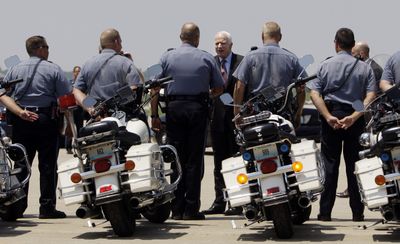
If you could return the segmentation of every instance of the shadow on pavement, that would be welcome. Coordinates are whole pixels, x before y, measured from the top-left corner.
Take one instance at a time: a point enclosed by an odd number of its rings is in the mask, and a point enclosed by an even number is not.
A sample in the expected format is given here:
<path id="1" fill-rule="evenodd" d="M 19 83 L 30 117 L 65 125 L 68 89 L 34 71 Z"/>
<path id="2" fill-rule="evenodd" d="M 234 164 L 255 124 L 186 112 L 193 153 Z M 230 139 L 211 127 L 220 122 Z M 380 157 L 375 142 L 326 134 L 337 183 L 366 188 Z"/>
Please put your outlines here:
<path id="1" fill-rule="evenodd" d="M 336 242 L 343 241 L 345 235 L 339 233 L 331 234 L 321 232 L 329 230 L 329 231 L 336 230 L 336 228 L 331 226 L 327 226 L 316 224 L 304 224 L 300 226 L 294 226 L 294 236 L 290 239 L 279 239 L 276 235 L 272 224 L 268 222 L 268 226 L 264 227 L 256 228 L 249 228 L 256 232 L 249 234 L 250 233 L 242 234 L 238 237 L 237 241 L 244 241 L 263 242 L 268 240 L 290 242 L 300 242 L 306 240 L 310 242 Z"/>
<path id="2" fill-rule="evenodd" d="M 84 239 L 88 240 L 105 239 L 127 239 L 156 240 L 162 240 L 175 239 L 183 236 L 188 234 L 188 232 L 176 232 L 176 230 L 183 229 L 188 229 L 195 224 L 184 222 L 180 223 L 176 222 L 168 222 L 161 224 L 157 224 L 151 223 L 147 221 L 137 221 L 135 231 L 132 237 L 127 237 L 121 238 L 115 235 L 109 223 L 106 223 L 107 226 L 103 227 L 104 232 L 87 232 L 73 238 L 76 239 Z M 171 233 L 170 230 L 175 230 L 175 232 Z"/>
<path id="3" fill-rule="evenodd" d="M 25 230 L 27 229 L 22 230 L 18 230 L 18 228 L 29 228 L 38 226 L 38 223 L 34 222 L 35 221 L 22 220 L 18 220 L 14 222 L 12 222 L 0 221 L 0 237 L 12 237 L 26 234 L 32 231 L 30 230 Z"/>
<path id="4" fill-rule="evenodd" d="M 373 241 L 376 242 L 400 242 L 400 225 L 397 225 L 385 224 L 383 227 L 375 228 L 376 231 L 382 231 L 382 234 L 376 234 L 372 235 Z"/>

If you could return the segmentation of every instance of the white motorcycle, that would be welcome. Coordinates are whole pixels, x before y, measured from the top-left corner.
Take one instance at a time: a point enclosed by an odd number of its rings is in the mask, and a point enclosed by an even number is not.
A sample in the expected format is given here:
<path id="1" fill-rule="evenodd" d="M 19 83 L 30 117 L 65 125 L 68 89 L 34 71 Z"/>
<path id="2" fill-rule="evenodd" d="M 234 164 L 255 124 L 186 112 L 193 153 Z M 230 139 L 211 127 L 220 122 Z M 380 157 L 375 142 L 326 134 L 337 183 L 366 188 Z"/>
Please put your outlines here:
<path id="1" fill-rule="evenodd" d="M 60 182 L 59 190 L 66 205 L 81 204 L 75 214 L 81 218 L 93 218 L 100 215 L 102 210 L 107 220 L 109 220 L 115 233 L 119 236 L 132 236 L 135 226 L 135 215 L 141 214 L 151 222 L 156 223 L 162 223 L 168 219 L 170 213 L 171 201 L 174 197 L 173 193 L 180 179 L 181 170 L 177 153 L 174 147 L 167 145 L 159 146 L 158 144 L 149 142 L 149 130 L 147 124 L 136 118 L 126 118 L 127 114 L 120 109 L 136 99 L 130 87 L 126 86 L 118 90 L 114 97 L 95 105 L 95 113 L 85 126 L 77 134 L 73 122 L 71 109 L 74 105 L 74 99 L 70 97 L 60 101 L 61 107 L 68 108 L 66 113 L 74 135 L 73 143 L 74 159 L 58 164 L 58 171 Z M 142 89 L 146 94 L 150 88 L 160 85 L 170 79 L 165 78 L 160 80 L 147 81 Z M 165 168 L 165 163 L 177 162 L 177 173 Z M 156 76 L 156 71 L 160 71 L 160 66 L 153 66 L 145 73 Z M 180 175 L 175 182 L 169 183 L 167 177 L 173 173 Z M 91 106 L 92 98 L 84 101 L 85 105 Z M 100 115 L 104 116 L 97 123 L 92 120 Z M 140 109 L 148 99 L 136 109 Z"/>
<path id="2" fill-rule="evenodd" d="M 0 217 L 5 221 L 14 221 L 22 216 L 25 209 L 20 200 L 26 197 L 26 195 L 23 188 L 29 181 L 31 174 L 31 170 L 25 147 L 18 143 L 13 144 L 10 138 L 5 136 L 4 131 L 1 131 L 0 146 Z M 0 83 L 0 89 L 6 89 L 10 87 L 14 84 L 22 81 L 22 79 L 21 79 Z M 18 162 L 26 168 L 24 171 L 20 168 L 16 168 L 14 164 Z M 5 91 L 0 94 L 0 96 L 5 95 Z M 20 177 L 16 177 L 21 174 L 24 174 Z"/>
<path id="3" fill-rule="evenodd" d="M 279 238 L 290 238 L 293 234 L 293 224 L 301 224 L 308 220 L 311 212 L 311 202 L 317 200 L 317 196 L 323 189 L 323 167 L 320 157 L 320 152 L 313 140 L 300 142 L 295 135 L 292 123 L 297 104 L 296 99 L 296 88 L 315 77 L 315 76 L 303 79 L 299 79 L 286 89 L 276 89 L 272 87 L 266 87 L 241 107 L 241 112 L 234 118 L 237 126 L 237 142 L 241 149 L 241 155 L 224 160 L 222 164 L 222 172 L 226 186 L 225 192 L 225 200 L 230 202 L 231 207 L 243 207 L 245 216 L 251 223 L 244 226 L 269 220 L 273 221 L 275 232 Z M 226 106 L 232 102 L 232 98 L 228 95 L 223 94 L 221 99 Z"/>

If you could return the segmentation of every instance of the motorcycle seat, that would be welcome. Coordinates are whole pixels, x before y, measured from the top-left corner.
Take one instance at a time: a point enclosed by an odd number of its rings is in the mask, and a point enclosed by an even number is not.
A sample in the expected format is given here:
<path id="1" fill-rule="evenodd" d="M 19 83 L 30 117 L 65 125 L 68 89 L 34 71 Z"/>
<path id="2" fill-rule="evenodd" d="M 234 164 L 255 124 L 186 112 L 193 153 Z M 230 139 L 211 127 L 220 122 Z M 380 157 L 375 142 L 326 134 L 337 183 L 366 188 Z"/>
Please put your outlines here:
<path id="1" fill-rule="evenodd" d="M 111 131 L 113 133 L 111 134 L 116 134 L 118 132 L 119 128 L 117 123 L 113 121 L 101 121 L 93 123 L 81 128 L 79 131 L 79 137 L 83 137 L 88 136 L 93 134 L 97 134 Z"/>

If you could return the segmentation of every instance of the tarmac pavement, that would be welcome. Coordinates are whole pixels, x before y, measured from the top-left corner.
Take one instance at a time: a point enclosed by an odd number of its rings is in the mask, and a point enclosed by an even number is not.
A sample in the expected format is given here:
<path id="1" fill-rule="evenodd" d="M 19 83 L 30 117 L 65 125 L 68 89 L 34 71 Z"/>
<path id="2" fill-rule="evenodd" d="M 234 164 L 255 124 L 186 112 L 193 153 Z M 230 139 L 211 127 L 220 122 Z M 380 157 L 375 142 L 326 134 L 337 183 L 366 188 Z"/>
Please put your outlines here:
<path id="1" fill-rule="evenodd" d="M 281 240 L 277 238 L 273 229 L 272 222 L 257 223 L 249 227 L 243 228 L 245 221 L 243 216 L 208 215 L 204 221 L 178 221 L 170 219 L 163 224 L 151 224 L 144 218 L 137 220 L 136 233 L 130 238 L 120 238 L 115 236 L 109 223 L 102 220 L 93 220 L 97 227 L 89 228 L 87 220 L 76 218 L 75 213 L 77 205 L 65 206 L 61 199 L 57 201 L 57 209 L 67 212 L 67 219 L 38 219 L 39 203 L 39 176 L 36 160 L 33 166 L 33 172 L 30 185 L 29 206 L 23 218 L 11 223 L 0 221 L 0 244 L 43 243 L 123 243 L 162 243 L 166 244 L 171 243 L 177 244 L 184 243 L 250 243 L 268 242 L 291 243 L 327 242 L 334 243 L 392 243 L 400 241 L 400 225 L 395 223 L 379 224 L 364 230 L 357 227 L 361 224 L 370 224 L 380 219 L 380 213 L 372 212 L 366 209 L 365 214 L 366 222 L 351 222 L 351 211 L 347 199 L 337 198 L 332 215 L 332 222 L 321 222 L 316 220 L 318 209 L 318 201 L 312 204 L 313 208 L 310 220 L 299 226 L 295 226 L 293 239 Z M 202 185 L 202 209 L 207 209 L 211 204 L 214 198 L 213 163 L 212 155 L 206 155 L 205 173 Z M 346 188 L 344 164 L 342 162 L 338 192 Z M 65 149 L 61 149 L 59 160 L 66 160 L 73 156 L 65 154 Z M 236 224 L 236 229 L 232 229 L 232 222 Z"/>

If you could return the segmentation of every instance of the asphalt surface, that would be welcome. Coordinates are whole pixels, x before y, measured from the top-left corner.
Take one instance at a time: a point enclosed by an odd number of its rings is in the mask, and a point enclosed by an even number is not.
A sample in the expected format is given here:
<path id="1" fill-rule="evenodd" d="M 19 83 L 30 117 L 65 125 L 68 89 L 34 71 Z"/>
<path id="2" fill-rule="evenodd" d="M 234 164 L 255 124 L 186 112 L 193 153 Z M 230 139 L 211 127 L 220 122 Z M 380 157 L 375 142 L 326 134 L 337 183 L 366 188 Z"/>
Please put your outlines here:
<path id="1" fill-rule="evenodd" d="M 337 198 L 332 215 L 332 222 L 321 222 L 316 220 L 318 209 L 318 201 L 313 203 L 311 219 L 300 226 L 295 226 L 293 238 L 288 240 L 279 240 L 274 233 L 272 222 L 257 223 L 246 228 L 242 226 L 246 222 L 242 216 L 235 216 L 213 215 L 209 216 L 203 221 L 177 221 L 170 219 L 163 224 L 152 224 L 143 218 L 138 220 L 134 236 L 127 238 L 120 238 L 114 235 L 110 224 L 101 220 L 94 220 L 96 227 L 92 228 L 88 227 L 87 220 L 80 219 L 75 216 L 75 211 L 78 206 L 65 206 L 62 200 L 58 200 L 57 209 L 67 212 L 67 219 L 44 220 L 38 219 L 39 175 L 37 168 L 37 161 L 35 161 L 31 180 L 29 202 L 29 206 L 23 218 L 11 223 L 0 221 L 0 244 L 38 243 L 120 243 L 129 241 L 129 243 L 172 243 L 176 244 L 183 243 L 257 243 L 261 242 L 298 243 L 317 243 L 322 242 L 339 243 L 392 243 L 400 241 L 400 227 L 398 223 L 379 224 L 365 230 L 359 227 L 360 224 L 365 225 L 371 224 L 380 219 L 380 213 L 365 211 L 366 221 L 361 223 L 352 222 L 348 199 Z M 206 155 L 205 174 L 202 185 L 202 209 L 206 209 L 211 205 L 214 196 L 213 169 L 213 162 L 212 155 Z M 340 191 L 346 188 L 344 165 L 342 162 L 338 190 Z M 71 155 L 66 154 L 64 149 L 61 149 L 59 161 L 69 159 Z M 236 229 L 232 228 L 232 222 L 236 225 Z"/>

